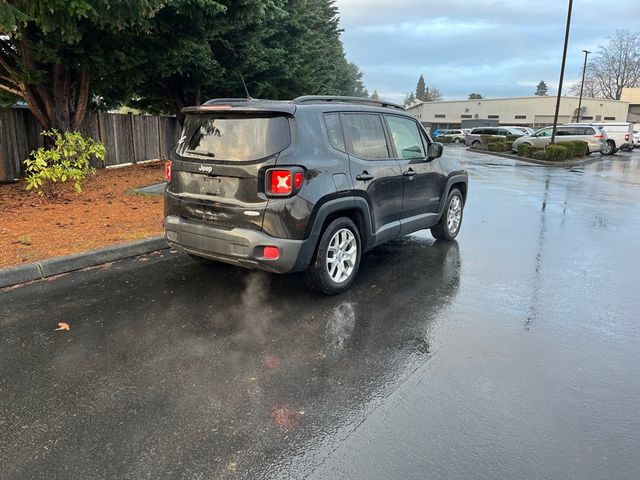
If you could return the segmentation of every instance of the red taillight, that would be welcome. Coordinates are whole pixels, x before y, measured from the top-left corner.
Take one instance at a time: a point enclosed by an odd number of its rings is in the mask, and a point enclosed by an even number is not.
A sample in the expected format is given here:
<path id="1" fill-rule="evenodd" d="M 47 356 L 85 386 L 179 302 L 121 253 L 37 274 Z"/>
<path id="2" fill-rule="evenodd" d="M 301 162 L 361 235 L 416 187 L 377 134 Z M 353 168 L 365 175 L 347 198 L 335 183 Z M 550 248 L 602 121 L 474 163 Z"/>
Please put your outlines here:
<path id="1" fill-rule="evenodd" d="M 270 259 L 275 260 L 279 258 L 279 251 L 278 247 L 270 246 L 265 246 L 263 250 L 263 257 L 267 259 Z"/>
<path id="2" fill-rule="evenodd" d="M 597 134 L 593 137 L 596 139 L 603 139 L 606 137 L 602 134 Z"/>
<path id="3" fill-rule="evenodd" d="M 628 135 L 630 134 L 626 134 L 625 137 L 625 141 L 629 141 L 630 136 Z"/>
<path id="4" fill-rule="evenodd" d="M 171 163 L 170 161 L 166 161 L 165 164 L 165 177 L 168 183 L 169 182 L 171 181 Z"/>
<path id="5" fill-rule="evenodd" d="M 293 167 L 289 168 L 279 168 L 267 170 L 265 177 L 265 189 L 267 194 L 273 196 L 289 196 L 298 192 L 304 183 L 304 173 L 301 167 Z"/>
<path id="6" fill-rule="evenodd" d="M 292 175 L 291 171 L 287 170 L 270 170 L 270 193 L 277 195 L 289 195 L 292 191 Z"/>

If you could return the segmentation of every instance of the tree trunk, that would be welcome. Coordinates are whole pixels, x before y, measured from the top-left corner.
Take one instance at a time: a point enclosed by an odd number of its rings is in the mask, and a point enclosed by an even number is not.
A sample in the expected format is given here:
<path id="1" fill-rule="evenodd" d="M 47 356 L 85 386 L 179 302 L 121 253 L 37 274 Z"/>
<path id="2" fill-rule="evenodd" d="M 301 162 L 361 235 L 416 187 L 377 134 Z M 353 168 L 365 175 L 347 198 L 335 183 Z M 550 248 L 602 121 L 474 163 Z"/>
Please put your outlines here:
<path id="1" fill-rule="evenodd" d="M 34 117 L 44 130 L 54 129 L 64 132 L 78 129 L 86 113 L 89 97 L 90 74 L 87 67 L 78 68 L 71 66 L 71 62 L 64 55 L 54 64 L 42 64 L 34 59 L 32 42 L 34 26 L 26 26 L 23 34 L 19 38 L 14 36 L 3 38 L 0 53 L 0 72 L 4 80 L 2 88 L 22 96 Z M 16 79 L 26 76 L 19 73 L 24 71 L 32 73 L 42 72 L 35 84 Z M 10 48 L 10 42 L 15 43 L 15 48 Z"/>

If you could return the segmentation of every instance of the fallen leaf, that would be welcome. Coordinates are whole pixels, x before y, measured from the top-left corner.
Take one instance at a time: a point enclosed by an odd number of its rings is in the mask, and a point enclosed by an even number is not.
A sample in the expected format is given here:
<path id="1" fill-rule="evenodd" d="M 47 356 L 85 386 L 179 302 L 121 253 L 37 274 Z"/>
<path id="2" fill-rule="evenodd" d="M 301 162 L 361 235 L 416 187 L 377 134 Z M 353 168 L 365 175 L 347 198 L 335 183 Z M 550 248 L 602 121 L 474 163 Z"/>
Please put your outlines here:
<path id="1" fill-rule="evenodd" d="M 64 322 L 59 322 L 58 324 L 58 328 L 54 329 L 57 331 L 66 331 L 70 330 L 70 325 Z"/>

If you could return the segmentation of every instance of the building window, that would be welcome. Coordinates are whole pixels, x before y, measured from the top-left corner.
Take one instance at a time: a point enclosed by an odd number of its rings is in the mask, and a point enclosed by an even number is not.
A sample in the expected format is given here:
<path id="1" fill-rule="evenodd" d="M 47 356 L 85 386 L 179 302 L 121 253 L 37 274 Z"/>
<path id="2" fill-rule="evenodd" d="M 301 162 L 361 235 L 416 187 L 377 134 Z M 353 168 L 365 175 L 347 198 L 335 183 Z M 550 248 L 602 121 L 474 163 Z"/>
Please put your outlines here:
<path id="1" fill-rule="evenodd" d="M 465 114 L 461 115 L 461 118 L 465 119 L 469 119 L 472 118 L 472 115 L 468 114 Z"/>
<path id="2" fill-rule="evenodd" d="M 515 119 L 520 120 L 524 120 L 528 117 L 525 115 L 517 115 L 516 114 Z"/>
<path id="3" fill-rule="evenodd" d="M 444 114 L 435 114 L 434 117 L 437 118 L 446 118 L 446 115 Z"/>
<path id="4" fill-rule="evenodd" d="M 580 119 L 583 120 L 593 120 L 593 116 L 580 116 Z"/>
<path id="5" fill-rule="evenodd" d="M 607 121 L 615 121 L 616 119 L 616 117 L 604 117 L 604 120 Z"/>
<path id="6" fill-rule="evenodd" d="M 469 108 L 465 108 L 465 113 L 469 113 Z"/>
<path id="7" fill-rule="evenodd" d="M 488 118 L 491 119 L 499 119 L 499 115 L 488 115 Z"/>

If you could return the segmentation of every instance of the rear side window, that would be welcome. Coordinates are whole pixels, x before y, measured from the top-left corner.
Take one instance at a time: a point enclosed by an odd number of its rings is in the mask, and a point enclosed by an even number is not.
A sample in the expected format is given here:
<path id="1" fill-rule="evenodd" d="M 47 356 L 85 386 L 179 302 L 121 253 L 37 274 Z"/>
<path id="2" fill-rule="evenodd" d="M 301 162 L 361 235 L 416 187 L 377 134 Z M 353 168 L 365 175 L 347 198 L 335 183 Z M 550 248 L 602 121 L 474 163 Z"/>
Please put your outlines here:
<path id="1" fill-rule="evenodd" d="M 385 116 L 398 157 L 403 159 L 412 158 L 425 158 L 426 156 L 422 139 L 415 121 L 406 118 L 395 116 Z"/>
<path id="2" fill-rule="evenodd" d="M 556 131 L 556 135 L 559 136 L 570 136 L 575 135 L 577 134 L 576 129 L 575 129 L 571 127 L 558 127 Z"/>
<path id="3" fill-rule="evenodd" d="M 340 117 L 338 113 L 334 113 L 332 114 L 327 114 L 324 116 L 329 140 L 332 146 L 337 149 L 342 151 L 346 151 L 345 143 L 343 135 L 341 126 Z"/>
<path id="4" fill-rule="evenodd" d="M 231 116 L 193 115 L 187 118 L 185 129 L 186 142 L 179 153 L 184 156 L 191 156 L 226 161 L 253 161 L 269 157 L 280 152 L 289 146 L 291 141 L 291 133 L 288 119 L 284 116 L 272 116 L 248 117 L 243 115 Z"/>
<path id="5" fill-rule="evenodd" d="M 389 152 L 385 137 L 381 117 L 376 114 L 344 114 L 343 119 L 344 129 L 347 141 L 348 149 L 349 153 L 365 159 L 384 159 L 389 158 Z"/>

